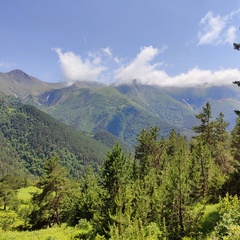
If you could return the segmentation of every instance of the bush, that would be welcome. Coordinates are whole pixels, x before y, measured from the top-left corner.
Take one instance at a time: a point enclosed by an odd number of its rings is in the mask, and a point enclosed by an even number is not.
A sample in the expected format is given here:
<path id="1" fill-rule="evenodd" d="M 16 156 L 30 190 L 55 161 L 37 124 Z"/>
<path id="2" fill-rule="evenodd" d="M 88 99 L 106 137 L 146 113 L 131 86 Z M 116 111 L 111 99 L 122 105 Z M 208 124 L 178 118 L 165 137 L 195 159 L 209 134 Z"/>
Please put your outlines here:
<path id="1" fill-rule="evenodd" d="M 228 193 L 224 198 L 220 200 L 220 208 L 219 212 L 220 216 L 220 220 L 215 228 L 214 236 L 224 239 L 228 239 L 235 240 L 240 239 L 240 201 L 237 196 L 237 195 L 233 196 L 229 196 Z"/>

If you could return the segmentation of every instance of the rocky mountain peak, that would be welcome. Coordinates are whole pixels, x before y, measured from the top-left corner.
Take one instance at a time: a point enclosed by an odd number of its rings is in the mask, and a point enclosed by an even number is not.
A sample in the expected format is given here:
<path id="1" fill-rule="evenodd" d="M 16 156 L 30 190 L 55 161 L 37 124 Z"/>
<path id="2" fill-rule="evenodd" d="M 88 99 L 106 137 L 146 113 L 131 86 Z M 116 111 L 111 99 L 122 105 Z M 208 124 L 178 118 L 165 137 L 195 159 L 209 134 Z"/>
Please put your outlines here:
<path id="1" fill-rule="evenodd" d="M 13 70 L 9 72 L 8 71 L 8 75 L 12 78 L 14 78 L 15 81 L 20 82 L 25 81 L 27 80 L 28 82 L 31 78 L 29 75 L 22 71 L 18 69 L 14 69 L 16 70 Z"/>

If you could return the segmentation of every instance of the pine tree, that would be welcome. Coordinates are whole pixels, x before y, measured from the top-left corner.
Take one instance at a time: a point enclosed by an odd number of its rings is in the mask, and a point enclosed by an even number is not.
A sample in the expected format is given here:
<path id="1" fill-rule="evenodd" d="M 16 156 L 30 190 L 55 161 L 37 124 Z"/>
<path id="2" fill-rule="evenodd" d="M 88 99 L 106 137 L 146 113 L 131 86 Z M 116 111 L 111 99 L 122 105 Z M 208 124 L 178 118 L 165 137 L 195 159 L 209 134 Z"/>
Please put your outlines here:
<path id="1" fill-rule="evenodd" d="M 190 174 L 191 170 L 190 168 L 191 164 L 190 159 L 190 154 L 188 144 L 186 139 L 181 136 L 176 136 L 173 131 L 168 141 L 172 142 L 171 146 L 169 146 L 168 156 L 168 160 L 166 166 L 165 181 L 163 181 L 164 188 L 167 189 L 164 194 L 165 202 L 165 208 L 163 213 L 166 221 L 166 225 L 168 229 L 170 239 L 180 239 L 184 236 L 187 225 L 190 217 L 187 208 L 191 204 L 190 191 Z"/>
<path id="2" fill-rule="evenodd" d="M 238 116 L 236 120 L 236 123 L 231 133 L 232 139 L 231 137 L 231 142 L 232 152 L 235 160 L 237 160 L 240 164 L 240 153 L 239 149 L 240 143 L 240 116 Z"/>
<path id="3" fill-rule="evenodd" d="M 135 176 L 137 176 L 141 178 L 142 179 L 148 174 L 151 168 L 159 169 L 162 165 L 162 160 L 161 162 L 163 151 L 164 153 L 164 148 L 165 144 L 163 139 L 159 141 L 158 139 L 159 133 L 159 128 L 155 126 L 156 127 L 151 127 L 149 131 L 145 129 L 142 130 L 137 137 L 138 143 L 135 148 L 135 163 L 138 168 L 136 166 L 135 171 Z"/>
<path id="4" fill-rule="evenodd" d="M 213 157 L 215 162 L 220 168 L 222 173 L 226 175 L 231 174 L 234 170 L 234 161 L 233 157 L 231 153 L 230 135 L 228 131 L 227 130 L 229 123 L 224 120 L 224 115 L 221 111 L 218 118 L 214 121 L 213 122 L 214 129 L 213 134 L 213 139 L 211 147 L 212 157 Z"/>
<path id="5" fill-rule="evenodd" d="M 115 198 L 116 208 L 114 213 L 112 215 L 110 212 L 110 217 L 112 221 L 112 223 L 110 226 L 110 232 L 114 230 L 115 228 L 115 234 L 119 235 L 117 236 L 121 236 L 125 233 L 124 232 L 128 227 L 131 222 L 132 214 L 133 213 L 132 206 L 132 199 L 133 201 L 132 190 L 133 190 L 130 185 L 123 187 L 122 186 L 119 190 Z"/>
<path id="6" fill-rule="evenodd" d="M 212 117 L 211 112 L 211 107 L 209 102 L 207 102 L 205 107 L 203 107 L 203 111 L 195 116 L 195 117 L 201 121 L 201 124 L 198 126 L 193 127 L 192 129 L 194 132 L 199 134 L 198 138 L 200 138 L 203 142 L 205 144 L 210 144 L 212 139 L 213 131 L 213 126 L 210 120 L 211 120 Z"/>
<path id="7" fill-rule="evenodd" d="M 222 148 L 221 151 L 223 150 L 224 152 L 229 150 L 230 149 L 229 144 L 229 134 L 227 130 L 229 123 L 224 120 L 224 114 L 221 112 L 218 117 L 214 120 L 211 121 L 212 116 L 211 115 L 211 107 L 209 103 L 210 102 L 206 102 L 206 107 L 203 107 L 203 112 L 199 114 L 196 115 L 196 118 L 200 120 L 201 124 L 192 128 L 195 133 L 198 133 L 197 139 L 201 141 L 202 141 L 203 144 L 207 144 L 209 147 L 211 151 L 212 156 L 214 157 L 218 155 L 219 153 L 217 146 L 220 148 Z"/>
<path id="8" fill-rule="evenodd" d="M 107 229 L 112 222 L 111 215 L 115 213 L 118 206 L 117 207 L 116 196 L 120 193 L 118 192 L 123 190 L 128 183 L 130 179 L 132 166 L 129 164 L 128 160 L 118 142 L 112 149 L 112 151 L 108 153 L 103 165 L 100 176 L 103 189 L 106 192 L 103 198 L 104 206 L 102 214 L 103 222 L 102 220 L 103 228 Z"/>
<path id="9" fill-rule="evenodd" d="M 33 198 L 33 202 L 37 208 L 33 210 L 30 216 L 30 223 L 33 229 L 37 229 L 42 228 L 48 226 L 50 227 L 56 224 L 60 225 L 61 221 L 61 215 L 62 207 L 67 196 L 68 187 L 68 182 L 66 169 L 60 165 L 58 157 L 51 157 L 46 163 L 44 169 L 46 174 L 42 178 L 38 184 L 38 187 L 43 190 L 39 193 L 36 193 Z"/>
<path id="10" fill-rule="evenodd" d="M 196 198 L 204 197 L 207 194 L 209 186 L 209 172 L 211 167 L 213 163 L 213 159 L 212 159 L 210 150 L 208 146 L 203 144 L 202 141 L 198 141 L 196 145 L 192 146 L 192 161 L 193 165 L 192 180 L 192 184 L 193 182 L 195 183 L 191 186 L 195 189 L 193 189 L 193 194 L 194 194 Z"/>
<path id="11" fill-rule="evenodd" d="M 191 175 L 192 189 L 192 194 L 195 199 L 201 199 L 208 201 L 216 201 L 220 193 L 221 188 L 224 183 L 225 179 L 225 175 L 223 174 L 219 165 L 215 163 L 215 159 L 212 156 L 211 151 L 208 145 L 204 145 L 201 141 L 199 141 L 192 145 L 191 153 L 192 161 L 192 171 Z"/>
<path id="12" fill-rule="evenodd" d="M 101 171 L 101 177 L 103 186 L 107 191 L 111 200 L 113 200 L 122 184 L 124 184 L 128 177 L 129 177 L 128 173 L 127 164 L 127 159 L 120 145 L 117 143 L 112 149 L 112 151 L 108 153 L 106 158 L 103 164 L 103 167 Z"/>
<path id="13" fill-rule="evenodd" d="M 239 150 L 240 140 L 240 111 L 238 111 L 238 116 L 236 120 L 236 123 L 231 133 L 231 152 L 234 159 L 233 165 L 234 163 L 234 170 L 231 174 L 229 178 L 226 182 L 224 186 L 224 187 L 225 192 L 227 192 L 233 195 L 236 194 L 239 196 L 240 188 L 239 189 L 240 170 L 240 154 Z"/>

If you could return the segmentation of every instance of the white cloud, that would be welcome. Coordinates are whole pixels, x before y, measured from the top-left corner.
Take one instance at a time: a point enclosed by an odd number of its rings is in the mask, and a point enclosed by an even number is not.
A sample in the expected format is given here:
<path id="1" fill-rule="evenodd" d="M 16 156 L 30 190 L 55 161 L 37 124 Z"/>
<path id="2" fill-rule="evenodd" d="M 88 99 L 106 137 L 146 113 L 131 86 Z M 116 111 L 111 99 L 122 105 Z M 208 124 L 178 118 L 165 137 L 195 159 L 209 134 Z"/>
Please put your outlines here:
<path id="1" fill-rule="evenodd" d="M 202 27 L 203 25 L 202 32 L 201 30 L 198 34 L 199 41 L 198 43 L 199 45 L 203 44 L 207 44 L 215 42 L 215 43 L 219 43 L 220 39 L 220 35 L 224 28 L 226 24 L 226 19 L 222 18 L 224 17 L 217 16 L 213 16 L 213 12 L 209 12 L 201 19 L 200 24 Z"/>
<path id="2" fill-rule="evenodd" d="M 69 51 L 65 52 L 64 52 L 59 48 L 55 49 L 54 49 L 58 55 L 59 56 L 59 60 L 63 73 L 65 80 L 70 84 L 76 81 L 98 81 L 101 73 L 106 70 L 106 67 L 101 65 L 101 59 L 93 54 L 88 54 L 91 55 L 88 59 L 83 60 L 80 55 L 75 55 L 74 53 Z"/>
<path id="3" fill-rule="evenodd" d="M 114 57 L 114 62 L 118 64 L 120 64 L 122 60 L 117 57 Z"/>
<path id="4" fill-rule="evenodd" d="M 16 64 L 8 62 L 0 62 L 0 67 L 7 68 L 12 68 L 16 67 Z"/>
<path id="5" fill-rule="evenodd" d="M 220 85 L 230 85 L 234 81 L 240 79 L 240 71 L 236 69 L 204 70 L 197 67 L 190 69 L 188 72 L 173 76 L 168 75 L 162 68 L 164 62 L 156 62 L 156 57 L 167 48 L 165 47 L 159 49 L 152 46 L 143 47 L 134 59 L 127 64 L 121 65 L 124 60 L 116 60 L 118 57 L 112 55 L 104 61 L 104 59 L 99 52 L 94 53 L 92 52 L 88 53 L 88 57 L 84 60 L 79 56 L 71 52 L 64 52 L 60 49 L 55 49 L 58 55 L 63 74 L 67 83 L 71 84 L 77 81 L 98 81 L 108 83 L 115 81 L 115 84 L 127 84 L 135 80 L 140 83 L 148 85 L 169 86 L 176 86 L 181 87 L 201 85 L 207 86 Z M 108 69 L 106 66 L 106 61 L 112 66 L 115 61 L 118 61 L 119 65 L 115 68 Z M 110 58 L 112 62 L 108 62 Z"/>
<path id="6" fill-rule="evenodd" d="M 203 70 L 196 67 L 190 70 L 186 73 L 181 74 L 170 79 L 169 80 L 172 86 L 192 86 L 201 85 L 214 86 L 228 85 L 240 78 L 240 71 L 237 69 L 223 69 L 215 71 L 207 70 Z"/>
<path id="7" fill-rule="evenodd" d="M 223 16 L 218 15 L 214 15 L 211 11 L 209 12 L 201 19 L 200 24 L 201 29 L 198 33 L 198 45 L 209 44 L 213 44 L 217 45 L 218 44 L 231 43 L 235 40 L 236 36 L 236 28 L 230 24 L 235 15 L 239 14 L 240 10 L 236 10 L 238 11 L 231 12 L 230 14 Z"/>
<path id="8" fill-rule="evenodd" d="M 225 41 L 229 43 L 233 43 L 234 42 L 236 38 L 236 34 L 237 28 L 233 26 L 232 26 L 228 28 L 225 35 Z"/>
<path id="9" fill-rule="evenodd" d="M 102 57 L 96 52 L 89 52 L 87 53 L 88 59 L 85 61 L 91 61 L 94 65 L 98 65 L 102 64 Z"/>
<path id="10" fill-rule="evenodd" d="M 115 75 L 115 79 L 119 80 L 122 82 L 128 82 L 128 81 L 133 79 L 137 79 L 141 81 L 151 81 L 151 79 L 156 78 L 156 77 L 160 72 L 162 76 L 162 72 L 157 70 L 157 67 L 161 64 L 150 64 L 150 62 L 162 51 L 159 49 L 155 48 L 151 46 L 147 47 L 143 47 L 140 52 L 137 56 L 131 63 L 116 70 Z"/>
<path id="11" fill-rule="evenodd" d="M 107 56 L 112 57 L 113 54 L 112 53 L 111 49 L 108 47 L 104 48 L 102 48 L 103 54 L 104 52 Z"/>
<path id="12" fill-rule="evenodd" d="M 240 71 L 237 69 L 223 69 L 214 71 L 208 70 L 203 70 L 196 67 L 190 70 L 186 73 L 181 74 L 173 77 L 169 76 L 165 71 L 158 68 L 161 63 L 156 63 L 150 64 L 154 59 L 161 51 L 151 46 L 149 47 L 144 47 L 132 62 L 127 65 L 116 70 L 115 75 L 115 79 L 118 80 L 117 84 L 129 83 L 136 79 L 140 83 L 148 85 L 169 86 L 176 86 L 181 87 L 201 85 L 209 86 L 218 85 L 228 85 L 240 78 Z"/>
<path id="13" fill-rule="evenodd" d="M 240 79 L 240 71 L 237 69 L 224 69 L 215 71 L 199 69 L 197 67 L 190 70 L 186 73 L 183 73 L 173 77 L 169 76 L 165 71 L 155 71 L 151 73 L 150 72 L 146 78 L 134 78 L 130 81 L 119 81 L 117 84 L 129 83 L 136 79 L 138 83 L 147 85 L 168 86 L 182 87 L 201 86 L 217 86 L 230 85 L 234 81 L 236 81 L 236 79 Z"/>

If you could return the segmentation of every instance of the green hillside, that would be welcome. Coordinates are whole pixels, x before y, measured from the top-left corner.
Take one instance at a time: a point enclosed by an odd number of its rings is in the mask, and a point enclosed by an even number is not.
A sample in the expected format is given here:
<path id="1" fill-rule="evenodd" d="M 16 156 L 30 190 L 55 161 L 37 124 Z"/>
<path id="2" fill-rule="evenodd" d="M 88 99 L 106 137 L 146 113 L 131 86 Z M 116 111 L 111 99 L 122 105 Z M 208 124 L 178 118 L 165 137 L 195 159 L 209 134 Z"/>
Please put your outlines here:
<path id="1" fill-rule="evenodd" d="M 108 150 L 106 146 L 79 130 L 78 130 L 59 122 L 31 105 L 13 104 L 2 97 L 0 104 L 1 113 L 0 124 L 1 152 L 1 163 L 2 161 L 1 172 L 12 171 L 12 168 L 21 166 L 20 170 L 25 168 L 32 174 L 37 175 L 41 175 L 43 165 L 46 159 L 53 155 L 58 155 L 61 159 L 61 163 L 66 166 L 72 176 L 78 176 L 83 173 L 86 166 L 89 165 L 96 169 L 102 162 Z M 18 101 L 14 100 L 15 104 Z M 13 160 L 11 157 L 13 155 Z"/>
<path id="2" fill-rule="evenodd" d="M 179 128 L 183 130 L 187 128 L 189 130 L 196 122 L 195 116 L 196 112 L 191 108 L 181 101 L 172 97 L 170 94 L 166 93 L 165 89 L 155 86 L 150 86 L 138 84 L 134 84 L 130 85 L 122 85 L 117 87 L 118 91 L 127 96 L 133 101 L 144 108 L 163 121 L 168 123 L 175 129 Z"/>
<path id="3" fill-rule="evenodd" d="M 234 110 L 240 109 L 240 88 L 233 84 L 226 86 L 218 86 L 206 87 L 200 86 L 185 88 L 164 88 L 164 91 L 169 95 L 178 101 L 184 101 L 188 106 L 192 108 L 197 112 L 201 111 L 202 107 L 204 106 L 207 101 L 211 103 L 212 109 L 212 116 L 213 118 L 217 117 L 220 112 L 224 114 L 226 121 L 230 123 L 228 129 L 231 130 L 234 126 L 236 122 L 236 115 L 234 112 Z"/>
<path id="4" fill-rule="evenodd" d="M 192 133 L 189 128 L 193 124 L 195 120 L 194 116 L 195 112 L 191 109 L 178 102 L 171 97 L 158 91 L 153 88 L 148 89 L 142 85 L 143 91 L 139 91 L 140 86 L 132 87 L 132 93 L 123 92 L 120 88 L 108 86 L 97 86 L 79 87 L 74 86 L 50 91 L 39 96 L 35 102 L 27 102 L 34 105 L 61 121 L 84 131 L 95 134 L 102 131 L 107 131 L 123 141 L 131 145 L 135 144 L 137 133 L 143 128 L 147 128 L 153 125 L 160 127 L 164 136 L 168 135 L 173 127 L 177 132 L 184 132 L 188 135 Z M 41 105 L 36 105 L 37 100 Z"/>
<path id="5" fill-rule="evenodd" d="M 67 86 L 62 83 L 55 84 L 43 82 L 35 78 L 28 75 L 20 70 L 14 70 L 8 73 L 0 73 L 1 90 L 4 94 L 13 96 L 18 98 L 25 104 L 32 105 L 62 122 L 75 128 L 86 132 L 90 135 L 94 135 L 100 132 L 107 132 L 113 135 L 120 141 L 124 142 L 132 147 L 136 144 L 136 137 L 140 130 L 155 125 L 159 127 L 163 136 L 168 136 L 172 129 L 190 138 L 193 133 L 190 128 L 198 123 L 195 116 L 207 102 L 211 102 L 213 118 L 217 117 L 221 111 L 225 115 L 226 121 L 230 123 L 228 129 L 231 130 L 235 124 L 236 118 L 234 110 L 240 109 L 240 89 L 233 84 L 229 86 L 211 86 L 199 85 L 192 87 L 166 87 L 143 85 L 135 81 L 127 85 L 110 85 L 108 86 L 94 82 L 77 82 L 70 86 Z"/>

